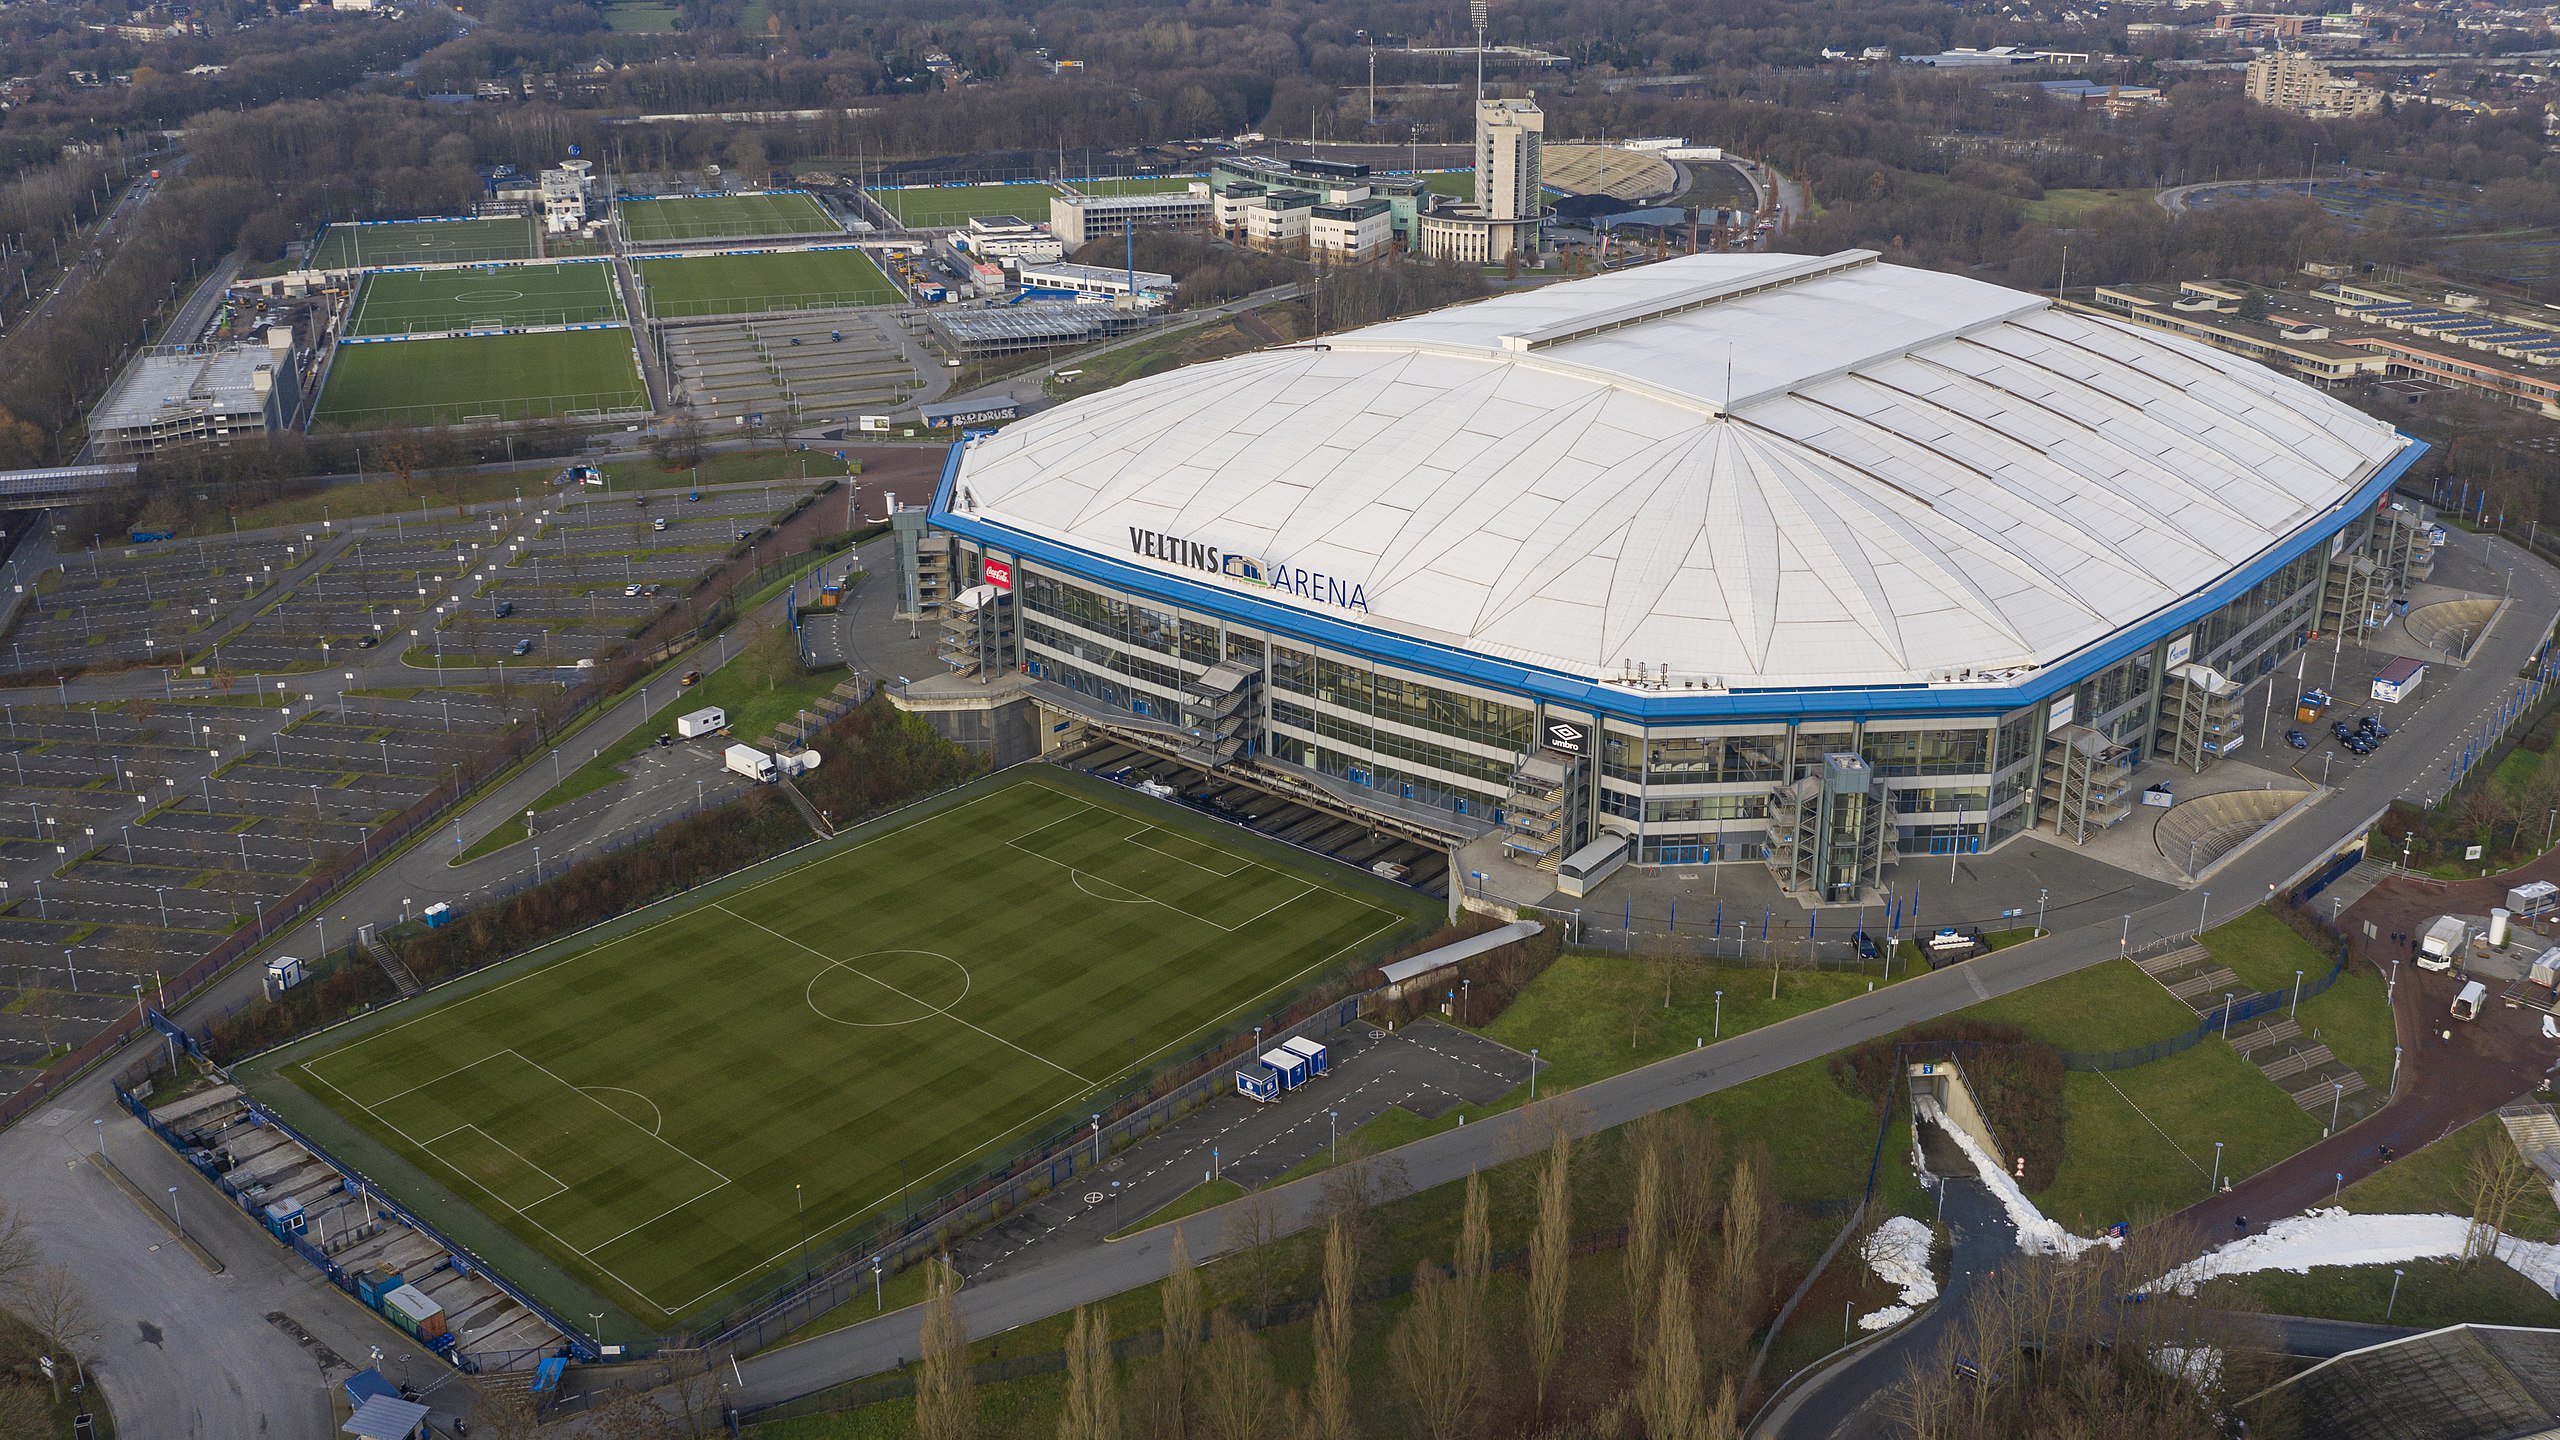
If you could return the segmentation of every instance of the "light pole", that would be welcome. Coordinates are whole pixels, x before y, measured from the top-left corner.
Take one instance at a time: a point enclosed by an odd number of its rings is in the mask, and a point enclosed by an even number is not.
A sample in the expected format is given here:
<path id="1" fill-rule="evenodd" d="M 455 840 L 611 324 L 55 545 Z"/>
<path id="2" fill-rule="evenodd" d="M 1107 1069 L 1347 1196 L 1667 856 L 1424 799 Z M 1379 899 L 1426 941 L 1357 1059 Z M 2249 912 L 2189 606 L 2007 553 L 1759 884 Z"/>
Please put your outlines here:
<path id="1" fill-rule="evenodd" d="M 2333 1134 L 2336 1130 L 2343 1093 L 2343 1086 L 2342 1081 L 2333 1081 L 2333 1107 L 2332 1120 L 2328 1132 Z"/>
<path id="2" fill-rule="evenodd" d="M 2225 1013 L 2219 1030 L 2227 1037 L 2235 996 L 2235 992 L 2226 992 L 2226 998 Z"/>
<path id="3" fill-rule="evenodd" d="M 2288 1018 L 2292 1018 L 2297 1015 L 2301 989 L 2303 981 L 2304 971 L 2297 968 L 2296 979 L 2292 999 L 2288 1009 Z"/>
<path id="4" fill-rule="evenodd" d="M 2394 1281 L 2386 1307 L 2385 1323 L 2390 1321 L 2396 1306 L 2396 1297 L 2404 1271 L 2396 1266 L 2393 1270 Z"/>
<path id="5" fill-rule="evenodd" d="M 1099 1164 L 1100 1155 L 1099 1126 L 1100 1114 L 1096 1112 L 1092 1114 L 1093 1154 L 1093 1163 Z"/>
<path id="6" fill-rule="evenodd" d="M 2402 1054 L 2402 1046 L 2395 1044 L 2394 1049 L 2394 1057 L 2391 1081 L 2391 1093 L 2396 1095 L 2397 1087 L 2397 1079 L 2400 1069 Z"/>
<path id="7" fill-rule="evenodd" d="M 173 1215 L 177 1228 L 182 1239 L 186 1236 L 183 1223 L 182 1200 L 179 1194 L 179 1187 L 172 1185 L 167 1190 L 172 1199 Z"/>
<path id="8" fill-rule="evenodd" d="M 811 1274 L 808 1260 L 805 1203 L 802 1182 L 795 1182 L 795 1205 L 797 1210 L 800 1232 L 800 1245 L 804 1268 L 804 1287 L 810 1282 Z"/>
<path id="9" fill-rule="evenodd" d="M 875 1255 L 874 1263 L 875 1291 L 875 1312 L 885 1311 L 885 1298 L 883 1284 L 883 1262 L 882 1257 Z"/>
<path id="10" fill-rule="evenodd" d="M 2209 1179 L 2208 1194 L 2219 1191 L 2220 1186 L 2219 1169 L 2225 1142 L 2215 1141 L 2215 1155 L 2212 1174 Z"/>
<path id="11" fill-rule="evenodd" d="M 1530 1085 L 1530 1098 L 1533 1102 L 1536 1097 L 1537 1074 L 1539 1061 L 1539 1052 L 1536 1046 L 1530 1050 L 1531 1066 L 1529 1081 Z"/>
<path id="12" fill-rule="evenodd" d="M 2200 938 L 2205 931 L 2210 898 L 2210 891 L 2201 893 L 2199 916 L 2199 923 L 2197 934 Z"/>
<path id="13" fill-rule="evenodd" d="M 1113 1207 L 1113 1230 L 1116 1234 L 1121 1225 L 1121 1208 L 1119 1203 L 1122 1185 L 1121 1181 L 1113 1180 L 1111 1184 L 1111 1192 Z"/>
<path id="14" fill-rule="evenodd" d="M 2047 902 L 2049 891 L 2045 888 L 2040 887 L 2038 898 L 2038 909 L 2037 932 L 2040 936 L 2044 929 Z"/>
<path id="15" fill-rule="evenodd" d="M 1329 1163 L 1338 1165 L 1338 1110 L 1328 1109 L 1329 1129 L 1329 1148 L 1330 1154 Z"/>

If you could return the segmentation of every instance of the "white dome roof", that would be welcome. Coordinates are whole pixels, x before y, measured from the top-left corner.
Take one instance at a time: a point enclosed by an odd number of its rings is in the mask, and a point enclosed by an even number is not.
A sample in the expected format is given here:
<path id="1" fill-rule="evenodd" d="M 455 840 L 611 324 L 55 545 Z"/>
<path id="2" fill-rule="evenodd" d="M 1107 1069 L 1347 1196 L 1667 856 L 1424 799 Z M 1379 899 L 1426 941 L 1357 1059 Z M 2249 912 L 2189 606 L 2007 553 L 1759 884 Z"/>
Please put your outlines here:
<path id="1" fill-rule="evenodd" d="M 1414 638 L 1605 682 L 1636 668 L 1739 689 L 1910 683 L 2011 674 L 2055 661 L 2211 585 L 2345 501 L 2406 443 L 2388 425 L 2256 364 L 2007 289 L 1849 252 L 1839 256 L 1706 255 L 1570 282 L 1153 377 L 1026 419 L 968 447 L 949 504 L 957 513 L 1188 580 L 1235 588 Z M 1159 534 L 1359 584 L 1365 616 L 1137 552 L 1132 532 Z"/>

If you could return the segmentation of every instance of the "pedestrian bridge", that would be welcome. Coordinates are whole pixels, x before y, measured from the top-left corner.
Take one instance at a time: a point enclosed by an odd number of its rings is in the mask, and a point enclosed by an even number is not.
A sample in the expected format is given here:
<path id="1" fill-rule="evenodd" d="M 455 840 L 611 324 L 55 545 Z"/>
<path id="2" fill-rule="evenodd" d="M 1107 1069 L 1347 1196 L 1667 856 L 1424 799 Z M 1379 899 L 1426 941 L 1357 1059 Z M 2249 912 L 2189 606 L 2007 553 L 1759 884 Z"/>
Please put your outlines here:
<path id="1" fill-rule="evenodd" d="M 24 507 L 28 503 L 84 498 L 129 487 L 137 478 L 138 468 L 134 463 L 123 463 L 8 470 L 0 470 L 0 502 Z"/>

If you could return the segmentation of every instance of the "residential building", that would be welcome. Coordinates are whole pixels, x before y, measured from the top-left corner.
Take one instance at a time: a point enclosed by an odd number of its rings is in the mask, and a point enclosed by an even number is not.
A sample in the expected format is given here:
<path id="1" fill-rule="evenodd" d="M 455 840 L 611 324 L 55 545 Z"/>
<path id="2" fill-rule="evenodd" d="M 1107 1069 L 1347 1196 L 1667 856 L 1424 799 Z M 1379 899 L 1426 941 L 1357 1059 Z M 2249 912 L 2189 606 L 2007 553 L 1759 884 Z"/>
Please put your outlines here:
<path id="1" fill-rule="evenodd" d="M 2249 63 L 2245 77 L 2245 93 L 2252 101 L 2312 118 L 2345 118 L 2372 113 L 2382 108 L 2384 92 L 2330 72 L 2321 61 L 2297 51 L 2279 51 L 2261 55 Z"/>

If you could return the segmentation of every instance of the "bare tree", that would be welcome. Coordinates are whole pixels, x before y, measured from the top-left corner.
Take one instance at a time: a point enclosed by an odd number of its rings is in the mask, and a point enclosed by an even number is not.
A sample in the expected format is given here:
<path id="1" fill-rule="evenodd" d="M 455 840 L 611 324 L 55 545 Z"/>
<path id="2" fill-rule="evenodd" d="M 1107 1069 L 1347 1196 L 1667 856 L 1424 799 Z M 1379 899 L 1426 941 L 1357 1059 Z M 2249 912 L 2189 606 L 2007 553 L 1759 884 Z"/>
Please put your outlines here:
<path id="1" fill-rule="evenodd" d="M 1272 1303 L 1277 1299 L 1287 1258 L 1282 1241 L 1284 1233 L 1275 1199 L 1268 1191 L 1253 1191 L 1233 1206 L 1224 1233 L 1230 1259 L 1243 1283 L 1245 1295 L 1252 1305 L 1257 1324 L 1266 1320 Z"/>
<path id="2" fill-rule="evenodd" d="M 978 1428 L 978 1407 L 967 1352 L 967 1333 L 956 1303 L 958 1279 L 947 1259 L 936 1259 L 929 1281 L 930 1294 L 924 1308 L 919 1339 L 921 1359 L 916 1386 L 916 1427 L 919 1440 L 973 1440 Z"/>
<path id="3" fill-rule="evenodd" d="M 1642 1366 L 1636 1393 L 1636 1408 L 1644 1420 L 1649 1440 L 1703 1440 L 1703 1380 L 1694 1325 L 1690 1287 L 1686 1270 L 1667 1266 L 1662 1270 L 1649 1334 L 1644 1337 Z"/>
<path id="4" fill-rule="evenodd" d="M 1120 1440 L 1121 1428 L 1118 1390 L 1110 1345 L 1108 1313 L 1097 1308 L 1081 1306 L 1076 1310 L 1067 1347 L 1067 1396 L 1058 1432 L 1059 1440 Z"/>
<path id="5" fill-rule="evenodd" d="M 2534 1185 L 2535 1173 L 2526 1163 L 2512 1141 L 2504 1133 L 2492 1131 L 2476 1146 L 2467 1159 L 2461 1189 L 2470 1214 L 2462 1253 L 2466 1262 L 2495 1256 L 2501 1238 L 2505 1235 L 2514 1207 Z"/>
<path id="6" fill-rule="evenodd" d="M 18 1278 L 31 1270 L 35 1263 L 34 1242 L 25 1217 L 6 1197 L 0 1197 L 0 1288 L 14 1288 Z"/>
<path id="7" fill-rule="evenodd" d="M 11 1308 L 34 1330 L 50 1352 L 58 1352 L 73 1360 L 85 1383 L 85 1362 L 82 1352 L 98 1339 L 98 1330 L 72 1272 L 64 1267 L 48 1265 L 28 1269 L 10 1289 L 16 1303 Z"/>
<path id="8" fill-rule="evenodd" d="M 1168 1274 L 1160 1290 L 1163 1322 L 1161 1354 L 1150 1375 L 1154 1433 L 1177 1440 L 1187 1435 L 1195 1404 L 1198 1350 L 1201 1337 L 1201 1297 L 1197 1273 L 1191 1262 L 1184 1232 L 1176 1225 L 1168 1257 Z"/>
<path id="9" fill-rule="evenodd" d="M 1571 1197 L 1569 1185 L 1570 1138 L 1561 1129 L 1555 1134 L 1548 1161 L 1540 1175 L 1537 1214 L 1530 1245 L 1527 1301 L 1529 1346 L 1533 1377 L 1534 1415 L 1544 1419 L 1547 1388 L 1559 1364 L 1563 1345 L 1569 1268 Z"/>
<path id="10" fill-rule="evenodd" d="M 721 1382 L 714 1357 L 703 1350 L 671 1351 L 662 1369 L 664 1380 L 662 1392 L 686 1440 L 699 1440 L 722 1429 Z"/>
<path id="11" fill-rule="evenodd" d="M 1637 1148 L 1635 1190 L 1628 1223 L 1628 1241 L 1622 1256 L 1622 1271 L 1627 1292 L 1631 1340 L 1640 1347 L 1649 1331 L 1650 1308 L 1658 1287 L 1666 1219 L 1667 1198 L 1659 1148 L 1645 1142 L 1640 1130 L 1627 1133 L 1621 1142 Z"/>
<path id="12" fill-rule="evenodd" d="M 1280 1418 L 1281 1393 L 1255 1335 L 1223 1308 L 1212 1317 L 1210 1337 L 1203 1356 L 1202 1415 L 1206 1432 L 1218 1440 L 1269 1440 Z"/>
<path id="13" fill-rule="evenodd" d="M 523 1373 L 519 1372 L 473 1376 L 468 1382 L 474 1398 L 471 1417 L 475 1429 L 494 1440 L 533 1440 L 541 1428 L 538 1407 Z"/>
<path id="14" fill-rule="evenodd" d="M 1661 1153 L 1664 1174 L 1666 1214 L 1665 1239 L 1670 1264 L 1692 1269 L 1714 1226 L 1720 1199 L 1714 1182 L 1721 1163 L 1720 1142 L 1712 1119 L 1685 1109 L 1658 1112 L 1652 1116 L 1651 1141 Z"/>
<path id="15" fill-rule="evenodd" d="M 1351 1411 L 1348 1365 L 1353 1332 L 1352 1306 L 1356 1277 L 1356 1259 L 1347 1227 L 1338 1215 L 1327 1223 L 1324 1251 L 1323 1297 L 1314 1320 L 1314 1365 L 1308 1391 L 1312 1440 L 1355 1440 L 1356 1428 Z"/>
<path id="16" fill-rule="evenodd" d="M 1486 1354 L 1482 1346 L 1465 1343 L 1482 1328 L 1471 1310 L 1470 1287 L 1446 1277 L 1438 1266 L 1426 1260 L 1418 1267 L 1410 1305 L 1390 1338 L 1390 1359 L 1418 1429 L 1432 1440 L 1451 1440 L 1472 1433 L 1473 1416 L 1488 1381 Z"/>
<path id="17" fill-rule="evenodd" d="M 1376 1253 L 1381 1247 L 1376 1208 L 1405 1194 L 1410 1187 L 1401 1161 L 1390 1158 L 1365 1158 L 1336 1167 L 1326 1174 L 1317 1208 L 1322 1218 L 1341 1220 L 1350 1236 L 1355 1258 Z"/>
<path id="18" fill-rule="evenodd" d="M 1745 1149 L 1734 1165 L 1723 1217 L 1723 1287 L 1729 1297 L 1746 1308 L 1759 1298 L 1764 1284 L 1762 1247 L 1767 1216 L 1774 1203 L 1765 1174 L 1765 1164 L 1756 1149 Z"/>
<path id="19" fill-rule="evenodd" d="M 1471 1171 L 1466 1182 L 1462 1212 L 1462 1224 L 1454 1264 L 1455 1278 L 1473 1291 L 1474 1303 L 1480 1310 L 1489 1277 L 1491 1253 L 1487 1194 L 1480 1173 Z"/>

